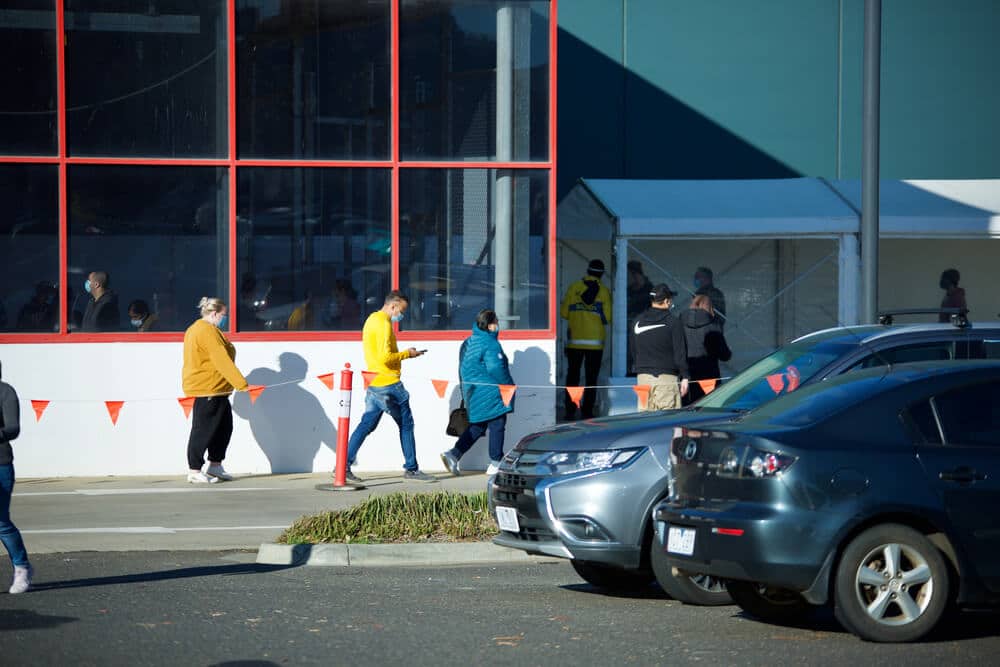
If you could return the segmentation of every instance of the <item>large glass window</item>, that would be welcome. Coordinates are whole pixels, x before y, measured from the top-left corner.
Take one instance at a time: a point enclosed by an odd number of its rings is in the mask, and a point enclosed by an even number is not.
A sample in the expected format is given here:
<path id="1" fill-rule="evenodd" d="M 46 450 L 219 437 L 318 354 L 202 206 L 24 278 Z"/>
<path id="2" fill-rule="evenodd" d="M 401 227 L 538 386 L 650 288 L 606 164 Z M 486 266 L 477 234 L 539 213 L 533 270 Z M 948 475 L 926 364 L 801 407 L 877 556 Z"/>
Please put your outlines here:
<path id="1" fill-rule="evenodd" d="M 78 156 L 223 157 L 227 156 L 227 65 L 225 0 L 158 0 L 149 3 L 130 0 L 66 0 L 66 76 L 68 153 Z"/>
<path id="2" fill-rule="evenodd" d="M 405 169 L 400 172 L 400 287 L 411 299 L 408 315 L 402 326 L 407 329 L 471 329 L 477 312 L 485 307 L 496 310 L 504 329 L 545 329 L 548 325 L 548 253 L 547 244 L 548 172 L 543 170 L 429 169 Z"/>
<path id="3" fill-rule="evenodd" d="M 241 0 L 237 1 L 238 97 L 239 156 L 243 158 L 362 159 L 389 159 L 390 74 L 389 70 L 390 0 L 289 0 L 278 3 L 272 0 Z"/>
<path id="4" fill-rule="evenodd" d="M 378 309 L 391 286 L 390 171 L 386 169 L 294 168 L 267 168 L 240 168 L 238 184 L 238 269 L 240 288 L 237 328 L 242 331 L 267 330 L 360 330 L 367 312 Z"/>
<path id="5" fill-rule="evenodd" d="M 400 15 L 400 142 L 402 159 L 457 159 L 513 161 L 548 159 L 549 58 L 548 45 L 549 2 L 537 0 L 508 0 L 497 2 L 474 0 L 402 0 Z"/>
<path id="6" fill-rule="evenodd" d="M 202 296 L 218 297 L 228 301 L 228 192 L 226 168 L 208 167 L 72 165 L 68 168 L 69 226 L 68 260 L 69 318 L 71 331 L 91 332 L 137 330 L 131 323 L 130 308 L 137 300 L 142 302 L 155 319 L 141 331 L 182 331 L 198 317 L 197 304 Z M 107 280 L 98 293 L 93 286 L 95 274 L 106 274 Z M 91 294 L 84 291 L 90 278 Z"/>
<path id="7" fill-rule="evenodd" d="M 53 0 L 7 0 L 0 11 L 0 82 L 3 100 L 0 104 L 0 154 L 53 155 L 57 153 L 57 95 L 55 9 Z"/>
<path id="8" fill-rule="evenodd" d="M 15 164 L 0 166 L 0 205 L 4 213 L 0 218 L 0 264 L 5 275 L 0 290 L 0 332 L 58 332 L 57 288 L 59 268 L 58 212 L 58 166 L 52 165 Z"/>

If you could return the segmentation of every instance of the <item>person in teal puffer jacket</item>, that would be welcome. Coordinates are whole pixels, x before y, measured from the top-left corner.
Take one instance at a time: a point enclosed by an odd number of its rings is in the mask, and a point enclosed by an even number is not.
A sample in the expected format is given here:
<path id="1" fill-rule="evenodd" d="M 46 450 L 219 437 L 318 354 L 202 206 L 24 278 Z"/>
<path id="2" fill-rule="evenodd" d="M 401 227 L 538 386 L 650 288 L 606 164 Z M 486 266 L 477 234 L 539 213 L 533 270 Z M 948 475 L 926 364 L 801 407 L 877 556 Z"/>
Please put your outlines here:
<path id="1" fill-rule="evenodd" d="M 463 342 L 459 356 L 459 374 L 465 406 L 468 412 L 469 426 L 461 435 L 453 448 L 441 453 L 442 462 L 453 475 L 459 475 L 459 460 L 488 429 L 489 433 L 489 454 L 491 461 L 487 470 L 488 475 L 496 474 L 503 452 L 507 414 L 513 411 L 513 400 L 509 406 L 503 402 L 498 385 L 514 385 L 509 371 L 507 358 L 498 340 L 499 322 L 495 311 L 486 309 L 479 312 L 470 337 Z"/>

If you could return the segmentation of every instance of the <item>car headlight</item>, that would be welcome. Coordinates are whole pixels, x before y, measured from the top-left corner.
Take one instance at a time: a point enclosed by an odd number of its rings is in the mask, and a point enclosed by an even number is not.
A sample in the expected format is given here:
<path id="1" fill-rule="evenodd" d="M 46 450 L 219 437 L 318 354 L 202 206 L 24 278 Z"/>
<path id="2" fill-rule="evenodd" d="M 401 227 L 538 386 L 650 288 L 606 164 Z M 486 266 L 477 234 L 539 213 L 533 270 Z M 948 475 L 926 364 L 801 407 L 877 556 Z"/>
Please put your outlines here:
<path id="1" fill-rule="evenodd" d="M 635 448 L 631 449 L 618 449 L 591 451 L 550 452 L 540 457 L 536 465 L 540 469 L 547 470 L 549 475 L 561 475 L 619 467 L 636 457 L 641 452 L 643 448 Z"/>

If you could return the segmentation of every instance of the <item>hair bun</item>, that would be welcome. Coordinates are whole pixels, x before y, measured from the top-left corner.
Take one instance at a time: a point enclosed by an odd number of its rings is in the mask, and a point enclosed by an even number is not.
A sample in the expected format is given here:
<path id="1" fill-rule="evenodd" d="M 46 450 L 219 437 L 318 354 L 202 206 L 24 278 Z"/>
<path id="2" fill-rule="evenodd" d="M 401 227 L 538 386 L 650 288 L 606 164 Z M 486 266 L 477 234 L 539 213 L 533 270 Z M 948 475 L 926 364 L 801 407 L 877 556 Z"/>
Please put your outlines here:
<path id="1" fill-rule="evenodd" d="M 205 308 L 209 303 L 209 298 L 203 296 L 200 300 L 197 307 L 201 309 Z"/>

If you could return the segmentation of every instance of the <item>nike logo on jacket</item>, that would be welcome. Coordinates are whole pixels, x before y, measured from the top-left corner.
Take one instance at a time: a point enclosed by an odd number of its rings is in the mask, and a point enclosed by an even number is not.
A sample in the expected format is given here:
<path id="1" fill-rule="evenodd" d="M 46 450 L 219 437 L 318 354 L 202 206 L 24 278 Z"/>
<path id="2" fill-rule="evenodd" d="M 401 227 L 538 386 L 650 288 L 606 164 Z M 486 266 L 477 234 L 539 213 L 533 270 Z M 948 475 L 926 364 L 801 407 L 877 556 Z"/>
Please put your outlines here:
<path id="1" fill-rule="evenodd" d="M 666 326 L 666 324 L 657 324 L 644 326 L 640 326 L 638 321 L 636 321 L 634 327 L 634 334 L 638 335 L 644 332 Z"/>

